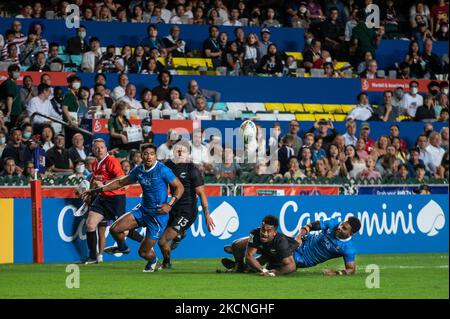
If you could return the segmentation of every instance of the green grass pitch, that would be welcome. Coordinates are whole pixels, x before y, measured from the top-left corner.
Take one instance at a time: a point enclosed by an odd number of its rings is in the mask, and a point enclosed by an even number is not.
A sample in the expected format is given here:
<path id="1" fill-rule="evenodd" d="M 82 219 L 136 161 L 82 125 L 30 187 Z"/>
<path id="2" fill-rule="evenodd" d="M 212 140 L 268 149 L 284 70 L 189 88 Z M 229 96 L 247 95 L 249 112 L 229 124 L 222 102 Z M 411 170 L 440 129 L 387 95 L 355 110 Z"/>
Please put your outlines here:
<path id="1" fill-rule="evenodd" d="M 96 265 L 80 265 L 80 289 L 66 289 L 66 264 L 48 264 L 38 265 L 28 264 L 0 265 L 0 298 L 178 298 L 260 298 L 264 299 L 291 298 L 449 298 L 449 260 L 448 253 L 443 254 L 407 254 L 361 255 L 357 257 L 358 271 L 355 276 L 346 276 L 326 277 L 322 275 L 322 269 L 329 267 L 341 269 L 343 265 L 342 260 L 334 260 L 309 269 L 299 269 L 297 273 L 282 277 L 264 277 L 254 274 L 242 274 L 216 273 L 216 269 L 222 269 L 219 259 L 181 259 L 173 261 L 173 269 L 160 271 L 153 273 L 141 273 L 145 261 L 127 261 L 107 262 Z M 380 288 L 368 289 L 365 284 L 367 275 L 365 269 L 368 264 L 377 264 L 380 270 Z"/>

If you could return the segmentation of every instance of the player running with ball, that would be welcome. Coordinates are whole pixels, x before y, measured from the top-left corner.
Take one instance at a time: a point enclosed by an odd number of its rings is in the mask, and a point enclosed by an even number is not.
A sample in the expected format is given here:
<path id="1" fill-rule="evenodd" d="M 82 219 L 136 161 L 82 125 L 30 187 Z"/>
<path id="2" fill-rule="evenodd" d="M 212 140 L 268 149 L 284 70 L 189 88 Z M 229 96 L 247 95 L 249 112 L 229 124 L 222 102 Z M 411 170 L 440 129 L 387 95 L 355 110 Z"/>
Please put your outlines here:
<path id="1" fill-rule="evenodd" d="M 86 191 L 84 195 L 89 195 L 112 191 L 138 182 L 141 186 L 143 191 L 142 202 L 129 212 L 122 216 L 111 226 L 110 231 L 117 243 L 117 249 L 113 253 L 120 253 L 128 250 L 125 240 L 126 233 L 138 227 L 146 227 L 146 232 L 145 239 L 141 242 L 139 250 L 139 255 L 147 261 L 144 272 L 153 272 L 156 270 L 157 258 L 153 248 L 155 244 L 160 238 L 168 222 L 170 211 L 177 201 L 183 195 L 184 187 L 178 178 L 174 175 L 172 171 L 163 164 L 157 161 L 156 153 L 158 148 L 152 144 L 145 144 L 141 146 L 141 151 L 143 162 L 132 170 L 128 175 L 114 181 L 104 186 Z M 167 202 L 168 195 L 167 192 L 169 184 L 173 192 L 171 200 Z"/>

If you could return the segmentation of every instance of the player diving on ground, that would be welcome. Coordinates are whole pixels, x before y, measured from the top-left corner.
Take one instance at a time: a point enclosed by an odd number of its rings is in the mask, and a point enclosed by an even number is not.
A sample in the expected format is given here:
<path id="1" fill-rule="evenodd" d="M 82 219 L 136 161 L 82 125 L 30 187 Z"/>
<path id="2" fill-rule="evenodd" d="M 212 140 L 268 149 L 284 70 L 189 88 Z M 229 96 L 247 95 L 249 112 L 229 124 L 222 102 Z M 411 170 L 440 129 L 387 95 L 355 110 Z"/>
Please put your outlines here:
<path id="1" fill-rule="evenodd" d="M 353 244 L 353 235 L 358 232 L 361 226 L 359 219 L 355 217 L 349 217 L 345 222 L 339 222 L 337 218 L 312 222 L 303 227 L 294 239 L 278 232 L 278 219 L 274 216 L 266 216 L 263 220 L 261 227 L 252 230 L 249 236 L 235 241 L 230 246 L 225 246 L 225 251 L 233 254 L 235 259 L 222 258 L 222 264 L 232 272 L 245 272 L 248 268 L 266 276 L 277 276 L 292 273 L 298 268 L 309 268 L 334 258 L 343 257 L 345 266 L 344 270 L 335 270 L 327 269 L 323 270 L 324 275 L 350 275 L 355 273 L 356 269 L 355 257 L 356 253 Z M 310 231 L 318 231 L 315 235 Z M 256 254 L 261 254 L 257 259 Z"/>

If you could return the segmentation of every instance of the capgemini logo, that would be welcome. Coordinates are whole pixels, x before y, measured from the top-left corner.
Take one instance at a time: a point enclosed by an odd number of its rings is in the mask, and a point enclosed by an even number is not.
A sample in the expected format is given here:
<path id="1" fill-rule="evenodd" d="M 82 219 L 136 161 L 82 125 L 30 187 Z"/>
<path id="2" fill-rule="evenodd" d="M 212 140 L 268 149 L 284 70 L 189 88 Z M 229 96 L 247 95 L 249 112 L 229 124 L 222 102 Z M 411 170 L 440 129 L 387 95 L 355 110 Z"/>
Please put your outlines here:
<path id="1" fill-rule="evenodd" d="M 224 202 L 215 209 L 211 214 L 216 226 L 211 232 L 212 236 L 219 237 L 219 239 L 223 240 L 227 239 L 231 237 L 233 233 L 237 231 L 239 227 L 239 218 L 237 213 L 235 209 L 228 203 L 224 201 Z"/>
<path id="2" fill-rule="evenodd" d="M 445 225 L 445 216 L 443 211 L 439 204 L 433 200 L 430 200 L 420 211 L 418 214 L 416 223 L 420 231 L 430 237 L 437 235 L 441 229 L 443 229 Z"/>

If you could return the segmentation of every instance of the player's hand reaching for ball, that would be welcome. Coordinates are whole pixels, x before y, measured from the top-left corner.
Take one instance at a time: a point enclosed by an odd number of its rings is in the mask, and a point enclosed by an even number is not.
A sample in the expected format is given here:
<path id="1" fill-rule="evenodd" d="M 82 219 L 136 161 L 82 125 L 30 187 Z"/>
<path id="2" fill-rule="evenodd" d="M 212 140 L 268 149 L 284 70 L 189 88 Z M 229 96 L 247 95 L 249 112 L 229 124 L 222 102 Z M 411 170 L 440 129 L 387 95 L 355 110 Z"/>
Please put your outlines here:
<path id="1" fill-rule="evenodd" d="M 158 211 L 159 213 L 166 214 L 170 213 L 170 212 L 172 208 L 172 207 L 166 203 L 165 203 L 161 205 L 160 204 Z"/>
<path id="2" fill-rule="evenodd" d="M 266 269 L 264 271 L 260 272 L 260 275 L 263 276 L 270 277 L 274 277 L 276 276 L 275 273 Z"/>
<path id="3" fill-rule="evenodd" d="M 323 275 L 328 276 L 335 276 L 336 274 L 336 272 L 334 270 L 330 269 L 324 269 L 323 271 Z"/>

